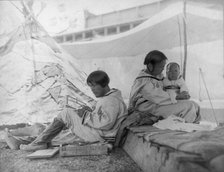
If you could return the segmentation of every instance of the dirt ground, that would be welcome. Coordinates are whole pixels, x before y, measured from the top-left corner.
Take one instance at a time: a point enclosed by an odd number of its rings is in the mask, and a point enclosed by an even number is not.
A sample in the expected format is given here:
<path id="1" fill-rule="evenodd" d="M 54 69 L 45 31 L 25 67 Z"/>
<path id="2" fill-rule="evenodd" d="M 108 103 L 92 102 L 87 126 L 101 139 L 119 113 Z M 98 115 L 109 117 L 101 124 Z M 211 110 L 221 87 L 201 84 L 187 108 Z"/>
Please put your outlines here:
<path id="1" fill-rule="evenodd" d="M 119 148 L 112 151 L 109 155 L 91 156 L 67 157 L 60 157 L 59 154 L 55 155 L 53 158 L 47 159 L 39 159 L 31 160 L 26 158 L 26 156 L 31 153 L 27 152 L 18 150 L 11 150 L 7 148 L 5 143 L 0 142 L 0 172 L 72 172 L 76 171 L 85 172 L 142 172 L 140 168 L 135 163 L 123 150 Z"/>

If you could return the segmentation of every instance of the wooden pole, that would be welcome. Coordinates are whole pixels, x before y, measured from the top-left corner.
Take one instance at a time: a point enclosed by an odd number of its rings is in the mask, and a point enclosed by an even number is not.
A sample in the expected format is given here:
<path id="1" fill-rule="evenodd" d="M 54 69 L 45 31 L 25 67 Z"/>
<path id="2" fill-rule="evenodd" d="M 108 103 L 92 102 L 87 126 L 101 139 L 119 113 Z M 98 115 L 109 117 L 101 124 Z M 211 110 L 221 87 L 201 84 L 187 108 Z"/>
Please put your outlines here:
<path id="1" fill-rule="evenodd" d="M 186 79 L 186 75 L 187 61 L 187 32 L 186 17 L 186 1 L 188 0 L 183 0 L 183 31 L 184 35 L 183 39 L 184 43 L 184 57 L 183 72 L 183 78 Z"/>
<path id="2" fill-rule="evenodd" d="M 224 1 L 222 1 L 222 5 L 223 9 L 222 8 L 223 12 L 223 79 L 224 77 Z"/>

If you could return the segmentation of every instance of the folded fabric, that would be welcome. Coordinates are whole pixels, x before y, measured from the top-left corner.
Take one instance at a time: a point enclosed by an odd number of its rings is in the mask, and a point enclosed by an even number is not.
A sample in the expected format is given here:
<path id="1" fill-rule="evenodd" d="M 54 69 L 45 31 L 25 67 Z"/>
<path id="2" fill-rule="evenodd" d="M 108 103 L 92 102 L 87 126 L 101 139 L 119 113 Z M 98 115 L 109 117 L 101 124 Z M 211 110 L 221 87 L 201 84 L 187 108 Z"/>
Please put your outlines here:
<path id="1" fill-rule="evenodd" d="M 165 129 L 176 130 L 189 132 L 196 131 L 207 131 L 214 130 L 217 126 L 217 124 L 207 121 L 202 121 L 198 124 L 192 123 L 186 123 L 184 119 L 176 116 L 174 115 L 172 115 L 167 118 L 162 120 L 160 120 L 156 123 L 152 125 L 160 129 Z"/>

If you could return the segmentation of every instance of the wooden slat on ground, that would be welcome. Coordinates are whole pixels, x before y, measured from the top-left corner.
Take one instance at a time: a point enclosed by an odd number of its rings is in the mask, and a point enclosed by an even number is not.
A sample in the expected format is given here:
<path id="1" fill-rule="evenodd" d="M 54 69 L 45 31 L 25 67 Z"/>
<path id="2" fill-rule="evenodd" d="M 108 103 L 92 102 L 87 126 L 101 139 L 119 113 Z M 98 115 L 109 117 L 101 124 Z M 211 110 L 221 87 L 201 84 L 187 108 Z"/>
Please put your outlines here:
<path id="1" fill-rule="evenodd" d="M 38 150 L 28 155 L 27 154 L 27 158 L 32 159 L 38 159 L 47 158 L 51 158 L 56 154 L 59 152 L 59 148 L 52 148 L 54 149 L 50 149 Z"/>
<path id="2" fill-rule="evenodd" d="M 84 146 L 74 145 L 70 145 L 60 146 L 60 156 L 64 157 L 69 156 L 79 156 L 100 155 L 104 155 L 108 154 L 108 146 L 106 144 L 102 144 L 96 143 L 98 144 L 82 145 Z"/>

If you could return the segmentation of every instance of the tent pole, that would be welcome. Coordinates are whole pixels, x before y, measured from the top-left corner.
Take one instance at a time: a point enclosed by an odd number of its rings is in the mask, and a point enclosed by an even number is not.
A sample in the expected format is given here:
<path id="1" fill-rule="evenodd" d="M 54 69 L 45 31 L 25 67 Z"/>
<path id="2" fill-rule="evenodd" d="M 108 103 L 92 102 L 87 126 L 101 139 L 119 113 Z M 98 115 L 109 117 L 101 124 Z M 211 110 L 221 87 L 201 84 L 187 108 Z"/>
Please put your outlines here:
<path id="1" fill-rule="evenodd" d="M 183 0 L 183 30 L 184 36 L 183 34 L 184 48 L 184 57 L 183 72 L 183 78 L 186 79 L 186 75 L 187 59 L 187 33 L 186 18 L 186 4 L 187 0 Z"/>
<path id="2" fill-rule="evenodd" d="M 222 1 L 222 5 L 223 9 L 222 7 L 223 13 L 223 79 L 224 77 L 224 1 Z"/>

